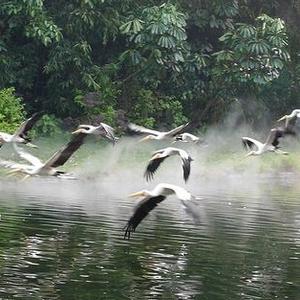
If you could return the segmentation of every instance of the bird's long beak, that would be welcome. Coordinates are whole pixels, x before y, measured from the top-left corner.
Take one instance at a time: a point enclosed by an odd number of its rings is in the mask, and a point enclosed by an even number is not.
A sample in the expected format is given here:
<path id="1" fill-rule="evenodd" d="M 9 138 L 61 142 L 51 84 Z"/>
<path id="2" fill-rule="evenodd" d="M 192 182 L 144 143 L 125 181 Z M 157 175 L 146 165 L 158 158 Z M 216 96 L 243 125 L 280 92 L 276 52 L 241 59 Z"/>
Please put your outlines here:
<path id="1" fill-rule="evenodd" d="M 147 136 L 138 141 L 139 143 L 145 141 L 149 139 L 149 136 Z"/>
<path id="2" fill-rule="evenodd" d="M 250 152 L 246 154 L 245 157 L 248 157 L 252 155 L 252 152 Z"/>
<path id="3" fill-rule="evenodd" d="M 154 155 L 150 160 L 150 161 L 160 158 L 160 154 L 158 153 Z"/>
<path id="4" fill-rule="evenodd" d="M 143 191 L 140 191 L 133 193 L 128 196 L 130 197 L 139 197 L 144 195 L 144 192 Z"/>
<path id="5" fill-rule="evenodd" d="M 80 128 L 76 130 L 72 132 L 70 133 L 72 134 L 77 134 L 82 132 L 82 128 L 81 130 Z"/>
<path id="6" fill-rule="evenodd" d="M 279 122 L 285 120 L 287 117 L 287 115 L 284 116 L 277 120 L 277 122 Z"/>

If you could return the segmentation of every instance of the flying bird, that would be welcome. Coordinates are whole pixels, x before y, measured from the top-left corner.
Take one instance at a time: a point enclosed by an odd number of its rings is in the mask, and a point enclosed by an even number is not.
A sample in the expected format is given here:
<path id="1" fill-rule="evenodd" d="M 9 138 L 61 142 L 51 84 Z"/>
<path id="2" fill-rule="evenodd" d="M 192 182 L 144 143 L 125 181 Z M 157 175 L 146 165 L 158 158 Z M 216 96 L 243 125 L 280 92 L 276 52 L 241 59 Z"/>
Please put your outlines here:
<path id="1" fill-rule="evenodd" d="M 285 120 L 285 125 L 286 129 L 290 124 L 293 128 L 298 118 L 300 118 L 300 109 L 296 109 L 292 111 L 291 114 L 287 115 L 285 115 L 276 121 L 279 122 Z"/>
<path id="2" fill-rule="evenodd" d="M 275 128 L 271 129 L 269 134 L 264 144 L 252 138 L 246 137 L 242 137 L 242 141 L 245 148 L 248 149 L 246 148 L 252 149 L 255 145 L 257 149 L 255 150 L 250 151 L 246 156 L 257 155 L 264 154 L 262 153 L 269 152 L 274 152 L 280 154 L 288 154 L 288 152 L 281 151 L 279 148 L 279 139 L 283 137 L 285 134 L 285 130 L 281 128 Z"/>
<path id="3" fill-rule="evenodd" d="M 20 173 L 26 174 L 23 180 L 30 176 L 36 176 L 34 175 L 45 176 L 54 176 L 62 178 L 74 178 L 69 174 L 63 171 L 56 170 L 56 168 L 65 164 L 66 162 L 72 155 L 83 143 L 86 136 L 85 134 L 79 134 L 74 136 L 68 143 L 55 153 L 44 163 L 40 159 L 18 147 L 17 144 L 14 144 L 16 150 L 18 154 L 22 159 L 26 160 L 31 164 L 19 164 L 14 162 L 8 161 L 0 161 L 0 165 L 12 169 L 9 174 Z"/>
<path id="4" fill-rule="evenodd" d="M 27 136 L 28 131 L 32 128 L 37 121 L 41 118 L 43 114 L 42 112 L 39 112 L 34 114 L 20 125 L 20 127 L 16 130 L 14 134 L 9 134 L 4 132 L 0 132 L 0 147 L 5 143 L 16 143 L 27 144 L 28 146 L 35 147 L 36 149 L 37 146 L 30 143 L 31 139 Z"/>
<path id="5" fill-rule="evenodd" d="M 132 123 L 131 122 L 128 126 L 129 129 L 137 133 L 148 134 L 147 136 L 140 140 L 141 141 L 145 141 L 150 139 L 153 140 L 161 140 L 173 138 L 175 136 L 185 129 L 189 124 L 189 123 L 182 125 L 179 126 L 171 130 L 166 132 L 162 132 L 155 130 L 149 129 L 142 126 L 137 125 Z"/>
<path id="6" fill-rule="evenodd" d="M 192 160 L 193 160 L 189 154 L 184 150 L 178 148 L 172 147 L 166 147 L 168 148 L 161 149 L 154 152 L 153 151 L 152 157 L 149 162 L 147 166 L 145 171 L 144 176 L 146 179 L 148 181 L 152 179 L 156 171 L 160 165 L 167 157 L 175 155 L 179 155 L 182 161 L 183 175 L 185 182 L 188 180 L 190 173 L 190 165 Z"/>
<path id="7" fill-rule="evenodd" d="M 128 238 L 129 240 L 132 232 L 135 232 L 136 228 L 147 215 L 161 202 L 166 199 L 166 197 L 173 194 L 184 203 L 185 201 L 189 201 L 195 198 L 188 192 L 185 189 L 175 185 L 164 183 L 160 183 L 151 191 L 147 190 L 143 190 L 129 195 L 131 197 L 143 197 L 141 201 L 136 206 L 133 214 L 127 223 L 123 230 L 125 231 L 124 235 L 124 239 Z"/>
<path id="8" fill-rule="evenodd" d="M 99 126 L 85 125 L 79 125 L 78 128 L 71 134 L 77 134 L 79 133 L 88 135 L 92 135 L 101 136 L 106 138 L 114 144 L 115 144 L 118 139 L 114 134 L 114 128 L 104 123 L 100 123 L 100 125 Z"/>
<path id="9" fill-rule="evenodd" d="M 188 133 L 182 133 L 180 134 L 175 136 L 174 139 L 176 139 L 172 142 L 174 143 L 178 141 L 184 142 L 186 143 L 191 142 L 196 143 L 200 142 L 200 138 L 192 134 Z"/>

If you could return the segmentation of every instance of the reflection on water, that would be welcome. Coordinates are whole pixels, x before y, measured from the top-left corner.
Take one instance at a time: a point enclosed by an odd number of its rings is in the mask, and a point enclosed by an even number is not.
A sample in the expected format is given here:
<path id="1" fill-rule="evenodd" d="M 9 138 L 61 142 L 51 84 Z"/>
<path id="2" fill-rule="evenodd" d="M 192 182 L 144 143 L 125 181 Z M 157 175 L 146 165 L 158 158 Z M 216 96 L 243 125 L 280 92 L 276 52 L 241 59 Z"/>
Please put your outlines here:
<path id="1" fill-rule="evenodd" d="M 9 181 L 1 183 L 0 210 L 0 299 L 213 299 L 299 299 L 300 271 L 300 191 L 296 182 L 279 177 L 262 179 L 246 187 L 239 178 L 231 185 L 204 182 L 189 189 L 200 198 L 197 208 L 200 222 L 196 225 L 174 197 L 163 203 L 146 218 L 129 241 L 123 239 L 122 229 L 131 213 L 135 203 L 125 195 L 136 189 L 131 187 L 119 190 L 104 187 L 113 186 L 114 182 L 93 182 L 45 180 L 33 179 L 24 183 Z"/>

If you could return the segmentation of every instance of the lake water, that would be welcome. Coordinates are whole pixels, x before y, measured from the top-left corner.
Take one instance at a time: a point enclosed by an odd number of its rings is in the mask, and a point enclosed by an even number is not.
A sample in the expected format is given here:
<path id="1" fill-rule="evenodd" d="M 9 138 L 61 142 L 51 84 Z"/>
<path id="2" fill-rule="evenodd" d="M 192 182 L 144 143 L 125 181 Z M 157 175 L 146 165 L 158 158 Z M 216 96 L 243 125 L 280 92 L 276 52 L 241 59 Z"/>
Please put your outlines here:
<path id="1" fill-rule="evenodd" d="M 300 299 L 300 189 L 297 181 L 287 175 L 276 178 L 267 177 L 250 186 L 240 185 L 243 180 L 239 177 L 229 184 L 219 184 L 210 181 L 202 194 L 200 187 L 195 190 L 196 195 L 201 198 L 196 208 L 200 221 L 195 223 L 176 198 L 169 197 L 140 224 L 130 240 L 124 240 L 122 229 L 128 220 L 136 201 L 125 196 L 126 189 L 112 188 L 114 181 L 104 182 L 61 181 L 54 179 L 32 179 L 23 183 L 16 181 L 5 181 L 1 184 L 0 207 L 0 299 L 221 299 Z"/>
<path id="2" fill-rule="evenodd" d="M 74 170 L 79 180 L 60 180 L 53 178 L 32 178 L 23 182 L 12 178 L 8 179 L 3 177 L 0 183 L 0 299 L 196 299 L 205 300 L 300 299 L 300 176 L 291 172 L 261 173 L 258 165 L 268 158 L 256 158 L 244 161 L 232 168 L 233 161 L 220 164 L 218 156 L 210 157 L 198 150 L 193 153 L 194 160 L 190 179 L 185 186 L 177 157 L 171 158 L 162 165 L 152 183 L 146 183 L 142 176 L 148 154 L 124 144 L 99 154 L 95 149 L 71 159 L 68 168 Z M 138 227 L 129 240 L 123 240 L 123 230 L 138 200 L 128 199 L 128 194 L 145 188 L 151 188 L 161 181 L 183 186 L 199 198 L 193 209 L 198 218 L 194 220 L 175 197 L 169 197 L 156 208 Z M 238 153 L 235 157 L 243 157 L 245 153 Z"/>

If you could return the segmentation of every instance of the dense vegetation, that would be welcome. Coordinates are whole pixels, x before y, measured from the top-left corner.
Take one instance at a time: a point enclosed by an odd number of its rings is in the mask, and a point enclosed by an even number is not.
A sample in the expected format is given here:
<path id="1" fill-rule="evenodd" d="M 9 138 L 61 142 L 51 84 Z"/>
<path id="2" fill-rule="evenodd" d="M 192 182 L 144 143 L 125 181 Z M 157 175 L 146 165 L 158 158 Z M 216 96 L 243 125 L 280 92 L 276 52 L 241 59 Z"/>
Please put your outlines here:
<path id="1" fill-rule="evenodd" d="M 73 120 L 104 121 L 113 124 L 129 119 L 135 122 L 149 126 L 172 125 L 191 119 L 195 127 L 221 120 L 232 103 L 238 103 L 248 122 L 264 115 L 264 107 L 275 116 L 295 108 L 300 101 L 300 76 L 298 19 L 300 14 L 300 1 L 282 0 L 208 0 L 140 1 L 124 0 L 120 1 L 104 0 L 0 0 L 0 87 L 3 91 L 0 97 L 13 97 L 10 92 L 15 89 L 17 97 L 23 99 L 22 105 L 27 113 L 43 110 L 51 116 L 45 122 L 55 123 L 53 117 L 69 122 Z M 3 109 L 3 98 L 1 103 L 0 124 L 8 112 Z M 18 121 L 23 112 L 17 109 L 13 121 Z M 260 108 L 260 114 L 254 114 L 256 108 Z"/>

